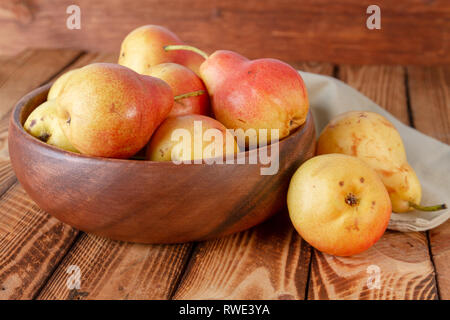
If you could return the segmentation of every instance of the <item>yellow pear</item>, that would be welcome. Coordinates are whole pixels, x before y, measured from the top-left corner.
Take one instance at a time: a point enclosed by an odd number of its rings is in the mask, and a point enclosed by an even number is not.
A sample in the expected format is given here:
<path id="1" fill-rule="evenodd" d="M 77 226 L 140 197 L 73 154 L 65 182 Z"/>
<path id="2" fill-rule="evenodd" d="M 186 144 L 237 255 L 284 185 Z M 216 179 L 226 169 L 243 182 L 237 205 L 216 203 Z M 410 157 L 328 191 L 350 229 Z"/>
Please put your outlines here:
<path id="1" fill-rule="evenodd" d="M 392 204 L 393 211 L 400 213 L 409 211 L 414 208 L 419 210 L 432 211 L 442 209 L 445 205 L 426 207 L 420 206 L 422 192 L 419 180 L 412 167 L 408 164 L 402 139 L 392 123 L 382 116 L 373 112 L 353 111 L 342 114 L 331 120 L 320 135 L 317 146 L 317 154 L 341 153 L 357 157 L 372 167 L 380 176 L 389 194 Z"/>
<path id="2" fill-rule="evenodd" d="M 302 164 L 292 177 L 288 190 L 287 201 L 290 218 L 295 228 L 303 238 L 315 248 L 326 253 L 341 256 L 347 256 L 357 254 L 371 247 L 382 235 L 386 229 L 391 215 L 391 205 L 389 196 L 380 178 L 372 168 L 357 158 L 341 154 L 329 154 L 315 157 Z"/>
<path id="3" fill-rule="evenodd" d="M 79 69 L 74 69 L 67 72 L 62 75 L 54 82 L 49 91 L 48 96 L 48 100 L 51 100 L 57 98 L 62 92 L 66 83 L 70 76 L 74 74 Z"/>
<path id="4" fill-rule="evenodd" d="M 69 141 L 61 129 L 57 115 L 57 104 L 55 100 L 49 100 L 37 107 L 28 117 L 24 125 L 25 130 L 42 141 L 65 150 L 74 152 L 78 152 L 74 146 Z"/>
<path id="5" fill-rule="evenodd" d="M 152 137 L 147 148 L 147 159 L 154 161 L 187 161 L 199 159 L 213 158 L 217 158 L 224 155 L 231 155 L 240 151 L 233 135 L 221 123 L 214 119 L 206 116 L 194 114 L 168 117 L 159 127 Z"/>
<path id="6" fill-rule="evenodd" d="M 122 43 L 118 63 L 131 69 L 138 73 L 148 75 L 152 67 L 159 64 L 171 62 L 183 65 L 194 71 L 198 75 L 200 66 L 203 62 L 204 58 L 196 53 L 188 51 L 177 51 L 165 52 L 164 47 L 168 45 L 179 45 L 184 44 L 177 35 L 162 26 L 152 25 L 145 25 L 135 29 L 126 36 Z"/>

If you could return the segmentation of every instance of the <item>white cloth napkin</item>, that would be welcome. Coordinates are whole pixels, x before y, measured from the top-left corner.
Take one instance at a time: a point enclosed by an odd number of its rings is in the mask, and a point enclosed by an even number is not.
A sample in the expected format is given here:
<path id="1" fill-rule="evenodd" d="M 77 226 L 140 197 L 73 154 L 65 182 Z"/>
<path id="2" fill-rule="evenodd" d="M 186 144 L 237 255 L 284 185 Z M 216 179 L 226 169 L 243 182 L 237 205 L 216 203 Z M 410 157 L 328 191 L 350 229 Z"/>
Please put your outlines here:
<path id="1" fill-rule="evenodd" d="M 422 204 L 427 205 L 443 203 L 450 205 L 450 146 L 405 125 L 385 110 L 356 90 L 335 78 L 304 72 L 300 72 L 305 82 L 308 91 L 311 108 L 318 136 L 328 122 L 337 115 L 348 111 L 359 110 L 378 112 L 392 122 L 399 132 L 403 140 L 407 155 L 408 162 L 415 170 L 422 186 Z M 398 214 L 393 212 L 388 228 L 393 230 L 404 231 L 424 231 L 434 228 L 443 223 L 450 217 L 450 209 L 433 212 L 425 212 L 415 211 Z"/>

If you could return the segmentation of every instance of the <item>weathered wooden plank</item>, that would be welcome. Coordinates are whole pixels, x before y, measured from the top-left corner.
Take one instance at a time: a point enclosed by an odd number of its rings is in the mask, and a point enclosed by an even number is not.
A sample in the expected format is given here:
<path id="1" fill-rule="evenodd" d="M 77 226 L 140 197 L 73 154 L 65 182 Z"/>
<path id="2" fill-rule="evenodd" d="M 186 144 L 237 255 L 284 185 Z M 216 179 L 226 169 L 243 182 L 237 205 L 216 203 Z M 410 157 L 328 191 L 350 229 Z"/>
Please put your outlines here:
<path id="1" fill-rule="evenodd" d="M 9 71 L 6 72 L 3 82 L 0 87 L 0 118 L 4 117 L 12 108 L 17 101 L 24 95 L 49 80 L 63 68 L 79 56 L 82 52 L 75 50 L 35 50 L 30 54 L 25 54 L 25 58 L 20 55 L 20 61 L 16 63 L 17 67 L 13 69 L 5 63 Z"/>
<path id="2" fill-rule="evenodd" d="M 338 77 L 345 82 L 372 99 L 372 100 L 397 117 L 402 122 L 409 125 L 409 120 L 407 106 L 406 90 L 404 81 L 405 73 L 404 67 L 400 66 L 377 66 L 365 65 L 361 66 L 349 65 L 341 65 L 338 71 Z"/>
<path id="3" fill-rule="evenodd" d="M 200 243 L 196 246 L 194 253 L 181 283 L 174 297 L 176 299 L 303 299 L 305 295 L 310 255 L 310 246 L 300 238 L 291 225 L 287 212 L 281 212 L 268 221 L 250 230 L 214 240 Z"/>
<path id="4" fill-rule="evenodd" d="M 66 70 L 83 65 L 96 59 L 103 61 L 104 56 L 99 56 L 94 54 L 86 55 L 75 61 L 80 55 L 80 51 L 56 50 L 37 50 L 29 54 L 25 53 L 20 63 L 10 61 L 17 66 L 13 71 L 9 64 L 6 70 L 0 90 L 1 109 L 3 116 L 0 122 L 0 191 L 4 192 L 8 190 L 0 200 L 0 299 L 29 299 L 35 296 L 74 240 L 78 231 L 60 222 L 38 208 L 17 182 L 10 190 L 9 188 L 16 181 L 10 165 L 7 149 L 7 130 L 10 110 L 18 99 L 29 91 L 40 85 L 57 77 L 62 69 Z"/>
<path id="5" fill-rule="evenodd" d="M 20 185 L 16 184 L 0 199 L 0 258 L 1 262 L 0 271 L 0 299 L 32 299 L 41 286 L 73 241 L 77 231 L 53 218 L 38 208 L 34 202 L 30 199 Z"/>
<path id="6" fill-rule="evenodd" d="M 285 210 L 263 224 L 244 232 L 213 240 L 198 243 L 180 285 L 174 295 L 174 299 L 304 299 L 310 258 L 310 246 L 304 242 L 293 228 Z M 332 75 L 333 65 L 327 64 L 307 63 L 309 64 L 290 63 L 295 67 L 301 70 Z"/>
<path id="7" fill-rule="evenodd" d="M 410 97 L 410 101 L 415 127 L 419 130 L 444 142 L 450 145 L 450 66 L 443 67 L 425 68 L 419 67 L 408 67 L 408 78 Z M 450 299 L 450 221 L 447 222 L 435 229 L 429 231 L 431 251 L 437 274 L 438 287 L 441 299 Z"/>
<path id="8" fill-rule="evenodd" d="M 174 287 L 178 281 L 190 252 L 192 244 L 188 243 L 175 245 L 147 245 L 114 241 L 92 235 L 83 234 L 57 269 L 40 294 L 38 299 L 168 299 L 171 295 Z M 69 266 L 76 266 L 80 268 L 81 275 L 80 290 L 72 289 L 67 286 L 67 281 L 71 275 L 67 271 Z"/>
<path id="9" fill-rule="evenodd" d="M 381 9 L 381 30 L 369 30 L 366 25 L 368 7 L 373 1 L 340 0 L 293 0 L 271 1 L 249 0 L 244 3 L 239 0 L 220 1 L 202 0 L 191 2 L 180 0 L 163 1 L 155 0 L 143 0 L 126 3 L 120 0 L 97 1 L 79 0 L 75 3 L 81 8 L 81 30 L 71 30 L 65 26 L 70 14 L 65 14 L 67 6 L 74 4 L 71 0 L 57 1 L 41 1 L 38 6 L 16 1 L 14 5 L 0 5 L 0 15 L 2 22 L 0 37 L 3 41 L 0 53 L 13 52 L 29 46 L 42 47 L 75 47 L 93 51 L 107 50 L 111 52 L 117 52 L 124 36 L 134 28 L 146 24 L 157 24 L 166 25 L 188 42 L 210 51 L 222 48 L 234 50 L 250 57 L 274 57 L 286 60 L 300 59 L 304 61 L 331 61 L 339 63 L 356 63 L 437 64 L 450 62 L 448 40 L 450 25 L 450 8 L 447 0 L 424 1 L 420 0 L 376 1 Z M 413 27 L 415 36 L 410 36 Z"/>
<path id="10" fill-rule="evenodd" d="M 406 299 L 437 299 L 437 293 L 433 269 L 429 257 L 427 239 L 423 233 L 401 233 L 388 231 L 383 236 L 372 248 L 360 254 L 350 257 L 335 257 L 315 251 L 313 255 L 309 295 L 308 299 L 382 299 L 395 300 Z M 379 289 L 375 280 L 378 269 L 380 278 Z"/>
<path id="11" fill-rule="evenodd" d="M 408 67 L 408 81 L 409 85 L 410 101 L 415 127 L 419 130 L 445 143 L 450 144 L 450 66 L 430 67 L 426 68 L 420 67 Z"/>
<path id="12" fill-rule="evenodd" d="M 433 266 L 429 256 L 427 239 L 425 233 L 403 233 L 387 231 L 379 241 L 369 250 L 361 254 L 345 258 L 333 256 L 314 251 L 312 262 L 311 277 L 308 298 L 313 299 L 437 299 L 437 293 Z M 343 66 L 339 68 L 339 77 L 385 108 L 404 122 L 408 124 L 407 105 L 404 68 L 395 66 Z M 371 278 L 375 269 L 380 271 L 380 288 L 372 287 L 369 283 L 374 283 Z"/>

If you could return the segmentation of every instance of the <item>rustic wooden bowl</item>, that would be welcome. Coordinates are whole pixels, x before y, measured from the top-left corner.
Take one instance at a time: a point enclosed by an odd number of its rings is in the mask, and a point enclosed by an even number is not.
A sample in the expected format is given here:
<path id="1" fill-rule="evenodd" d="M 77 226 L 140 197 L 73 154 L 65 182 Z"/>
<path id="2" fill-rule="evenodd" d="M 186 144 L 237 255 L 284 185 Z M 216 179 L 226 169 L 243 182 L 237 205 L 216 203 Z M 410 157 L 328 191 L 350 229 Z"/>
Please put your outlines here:
<path id="1" fill-rule="evenodd" d="M 301 163 L 313 156 L 315 145 L 315 132 L 312 117 L 309 113 L 306 123 L 290 136 L 278 142 L 280 158 L 278 174 L 265 176 L 260 174 L 261 164 L 248 164 L 249 151 L 245 155 L 247 164 L 212 165 L 204 164 L 187 164 L 177 165 L 171 162 L 162 162 L 110 159 L 86 156 L 64 151 L 46 144 L 28 134 L 23 128 L 23 124 L 30 113 L 40 104 L 46 100 L 49 84 L 33 91 L 21 99 L 16 105 L 11 118 L 9 129 L 9 149 L 12 165 L 18 179 L 31 198 L 43 209 L 58 219 L 80 230 L 119 240 L 148 243 L 172 243 L 208 239 L 240 231 L 256 225 L 285 207 L 287 189 L 291 176 Z"/>

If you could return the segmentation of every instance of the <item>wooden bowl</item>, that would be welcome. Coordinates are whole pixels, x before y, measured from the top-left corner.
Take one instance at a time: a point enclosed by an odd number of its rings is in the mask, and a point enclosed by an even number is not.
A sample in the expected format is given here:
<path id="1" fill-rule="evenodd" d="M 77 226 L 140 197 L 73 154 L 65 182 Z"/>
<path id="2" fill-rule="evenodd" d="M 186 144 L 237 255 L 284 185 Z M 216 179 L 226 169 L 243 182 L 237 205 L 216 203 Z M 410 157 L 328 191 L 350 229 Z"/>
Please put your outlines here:
<path id="1" fill-rule="evenodd" d="M 245 152 L 246 164 L 185 164 L 177 165 L 171 162 L 158 162 L 138 160 L 124 160 L 93 157 L 67 152 L 46 144 L 28 134 L 23 128 L 23 124 L 30 113 L 46 99 L 50 85 L 46 85 L 33 91 L 21 99 L 14 108 L 9 127 L 9 149 L 12 165 L 18 179 L 28 194 L 41 208 L 67 224 L 84 231 L 119 240 L 147 243 L 173 243 L 208 239 L 244 230 L 261 222 L 285 207 L 287 189 L 291 177 L 300 164 L 313 156 L 315 145 L 315 131 L 312 117 L 309 113 L 306 123 L 291 135 L 279 142 L 279 172 L 274 175 L 261 175 L 260 168 L 268 165 L 247 163 L 250 152 Z"/>

